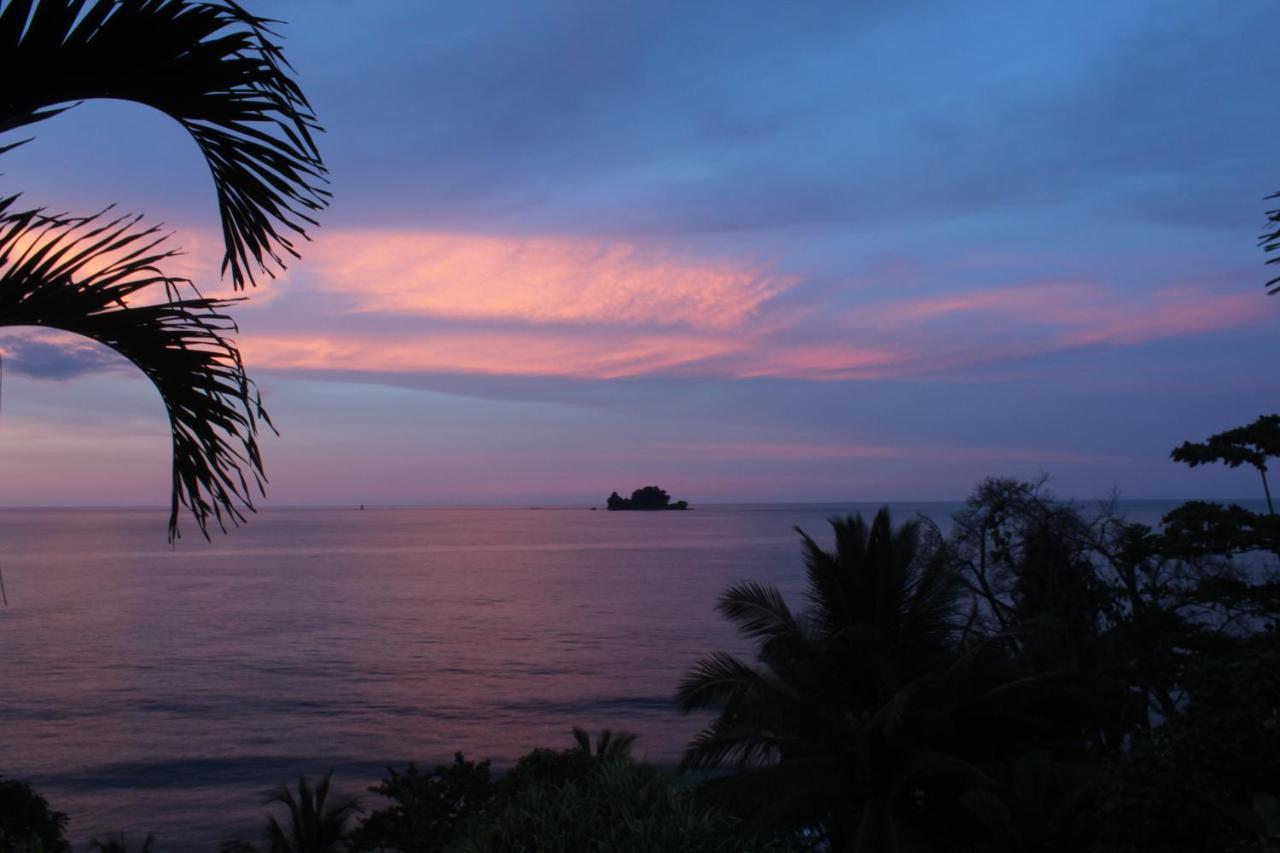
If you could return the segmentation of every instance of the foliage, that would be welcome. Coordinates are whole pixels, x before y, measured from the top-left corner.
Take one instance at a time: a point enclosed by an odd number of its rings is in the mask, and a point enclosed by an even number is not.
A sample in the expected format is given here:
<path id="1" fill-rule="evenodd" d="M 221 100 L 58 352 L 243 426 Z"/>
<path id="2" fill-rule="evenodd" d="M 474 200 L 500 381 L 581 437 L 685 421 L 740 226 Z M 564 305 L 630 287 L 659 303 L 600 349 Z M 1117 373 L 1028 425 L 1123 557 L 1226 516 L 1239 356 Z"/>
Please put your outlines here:
<path id="1" fill-rule="evenodd" d="M 1265 252 L 1276 252 L 1280 247 L 1280 207 L 1266 211 L 1268 223 L 1264 231 L 1258 238 L 1258 243 Z M 1280 292 L 1280 276 L 1276 276 L 1266 282 L 1265 286 L 1269 294 L 1274 295 Z M 1280 263 L 1280 255 L 1274 255 L 1266 260 L 1267 264 Z M 1280 193 L 1275 193 L 1266 197 L 1269 200 L 1280 198 Z"/>
<path id="2" fill-rule="evenodd" d="M 957 646 L 959 578 L 944 560 L 938 543 L 914 520 L 894 529 L 888 509 L 882 508 L 869 526 L 860 515 L 832 521 L 836 552 L 827 552 L 801 532 L 808 585 L 809 610 L 796 615 L 775 588 L 750 582 L 731 587 L 719 600 L 719 611 L 757 645 L 758 668 L 724 652 L 702 659 L 678 686 L 677 703 L 686 711 L 713 709 L 718 717 L 687 748 L 681 765 L 689 769 L 733 766 L 737 772 L 708 784 L 715 797 L 750 819 L 753 827 L 765 833 L 813 828 L 837 851 L 907 847 L 920 841 L 921 829 L 939 827 L 956 812 L 950 792 L 981 777 L 976 768 L 944 748 L 960 706 L 966 703 L 967 677 L 980 649 L 962 650 Z"/>
<path id="3" fill-rule="evenodd" d="M 1157 849 L 1220 850 L 1257 850 L 1257 835 L 1266 833 L 1266 803 L 1280 788 L 1280 635 L 1270 630 L 1243 639 L 1227 653 L 1199 658 L 1187 674 L 1187 709 L 1131 752 L 1118 755 L 1110 767 L 1102 797 L 1102 835 L 1097 850 L 1134 851 Z M 1254 802 L 1264 810 L 1257 813 Z"/>
<path id="4" fill-rule="evenodd" d="M 763 846 L 739 834 L 736 822 L 696 800 L 691 791 L 674 787 L 666 777 L 650 768 L 616 756 L 598 761 L 585 776 L 558 783 L 538 779 L 522 786 L 492 812 L 475 818 L 463 826 L 458 838 L 446 848 L 453 853 L 578 853 L 593 851 L 616 853 L 721 853 L 775 850 L 780 848 Z"/>
<path id="5" fill-rule="evenodd" d="M 490 779 L 489 761 L 477 763 L 466 761 L 460 751 L 450 766 L 441 765 L 426 773 L 420 772 L 415 764 L 410 763 L 404 773 L 388 768 L 388 777 L 368 790 L 392 801 L 390 806 L 372 811 L 352 836 L 353 850 L 396 850 L 405 853 L 433 853 L 442 849 L 460 823 L 469 817 L 482 811 L 490 804 L 496 792 Z"/>
<path id="6" fill-rule="evenodd" d="M 264 20 L 248 14 L 237 3 L 184 0 L 14 0 L 0 7 L 0 76 L 13 82 L 0 105 L 0 132 L 16 130 L 60 114 L 82 100 L 110 97 L 153 107 L 176 120 L 191 134 L 212 171 L 226 245 L 223 266 L 237 289 L 253 281 L 254 269 L 271 273 L 296 252 L 290 235 L 301 236 L 327 202 L 325 171 L 312 137 L 318 126 Z M 160 392 L 170 420 L 174 448 L 169 538 L 178 535 L 179 505 L 188 507 L 205 536 L 210 524 L 239 524 L 265 480 L 257 442 L 259 423 L 270 425 L 229 333 L 236 327 L 223 312 L 233 300 L 204 299 L 189 281 L 164 274 L 159 266 L 172 257 L 156 228 L 139 228 L 138 217 L 55 213 L 19 205 L 17 195 L 0 196 L 0 326 L 39 326 L 85 336 L 119 352 L 143 371 Z M 0 154 L 30 140 L 0 145 Z"/>
<path id="7" fill-rule="evenodd" d="M 51 809 L 46 799 L 34 791 L 29 784 L 15 780 L 0 779 L 0 853 L 15 853 L 40 850 L 44 853 L 69 853 L 70 847 L 64 836 L 67 820 L 66 814 Z"/>
<path id="8" fill-rule="evenodd" d="M 979 821 L 986 833 L 983 839 L 970 849 L 1005 853 L 1048 853 L 1055 851 L 1080 851 L 1087 845 L 1092 830 L 1091 819 L 1094 804 L 1091 769 L 1060 764 L 1047 750 L 1038 750 L 1012 758 L 988 769 L 994 785 L 987 787 L 974 787 L 960 794 L 961 802 Z"/>
<path id="9" fill-rule="evenodd" d="M 210 521 L 239 523 L 243 519 L 242 508 L 252 509 L 253 491 L 261 491 L 264 475 L 257 439 L 259 423 L 270 423 L 235 346 L 226 336 L 235 326 L 223 312 L 232 301 L 201 298 L 185 281 L 167 277 L 156 267 L 175 253 L 162 247 L 156 229 L 136 228 L 137 218 L 53 218 L 36 211 L 11 212 L 12 199 L 0 200 L 0 325 L 41 326 L 79 334 L 114 349 L 143 371 L 159 391 L 170 418 L 174 459 L 170 522 L 171 535 L 176 535 L 179 503 L 190 508 L 203 531 Z M 135 305 L 133 298 L 154 289 L 172 294 L 168 300 Z M 246 471 L 254 483 L 252 491 L 245 477 Z"/>
<path id="10" fill-rule="evenodd" d="M 630 759 L 630 751 L 636 739 L 634 735 L 624 732 L 616 733 L 606 728 L 598 735 L 593 749 L 589 734 L 583 729 L 574 726 L 572 733 L 575 742 L 573 747 L 561 750 L 537 748 L 520 757 L 499 783 L 500 795 L 507 796 L 531 784 L 559 785 L 584 778 L 602 761 Z"/>
<path id="11" fill-rule="evenodd" d="M 330 802 L 329 797 L 332 773 L 326 774 L 314 788 L 304 776 L 300 776 L 297 785 L 297 795 L 285 784 L 268 793 L 263 805 L 283 805 L 287 812 L 287 825 L 282 825 L 275 815 L 269 816 L 264 828 L 265 849 L 244 841 L 232 841 L 222 845 L 220 853 L 261 853 L 262 849 L 270 853 L 345 853 L 349 848 L 351 833 L 350 822 L 361 810 L 356 800 L 349 799 Z"/>
<path id="12" fill-rule="evenodd" d="M 672 503 L 667 492 L 655 486 L 646 486 L 634 491 L 629 499 L 623 498 L 615 491 L 607 499 L 606 508 L 610 510 L 688 510 L 688 502 L 683 500 Z"/>
<path id="13" fill-rule="evenodd" d="M 168 0 L 14 0 L 0 9 L 0 78 L 22 83 L 8 88 L 0 112 L 0 133 L 53 117 L 85 100 L 107 98 L 131 101 L 154 108 L 177 121 L 190 134 L 208 163 L 215 185 L 225 242 L 224 270 L 229 269 L 236 288 L 252 281 L 254 267 L 267 272 L 284 265 L 280 253 L 297 256 L 288 233 L 305 237 L 305 225 L 315 223 L 310 214 L 326 206 L 325 170 L 312 136 L 320 129 L 306 99 L 289 74 L 280 47 L 272 41 L 268 20 L 251 15 L 235 2 Z"/>
<path id="14" fill-rule="evenodd" d="M 1043 481 L 989 480 L 978 485 L 946 539 L 921 520 L 894 530 L 884 510 L 869 527 L 859 517 L 834 521 L 834 554 L 803 538 L 809 609 L 794 614 L 774 587 L 740 583 L 724 594 L 718 607 L 756 647 L 755 667 L 723 652 L 703 659 L 679 686 L 678 701 L 687 710 L 712 709 L 718 716 L 687 748 L 684 763 L 689 768 L 729 766 L 736 772 L 706 784 L 707 792 L 759 827 L 795 834 L 815 830 L 833 850 L 1078 851 L 1106 841 L 1122 849 L 1141 833 L 1116 830 L 1124 808 L 1161 820 L 1160 804 L 1201 795 L 1167 822 L 1223 827 L 1227 841 L 1266 831 L 1265 804 L 1280 788 L 1263 770 L 1280 766 L 1280 755 L 1261 741 L 1280 704 L 1263 672 L 1241 673 L 1239 662 L 1258 659 L 1268 626 L 1280 622 L 1280 582 L 1233 562 L 1239 541 L 1202 541 L 1199 549 L 1185 546 L 1197 534 L 1172 528 L 1168 535 L 1120 518 L 1112 501 L 1090 511 L 1054 498 Z M 1178 849 L 1169 837 L 1148 837 L 1131 849 Z M 1231 697 L 1248 690 L 1257 702 L 1232 703 Z M 1212 674 L 1234 673 L 1232 683 L 1214 683 Z"/>
<path id="15" fill-rule="evenodd" d="M 1202 501 L 1188 501 L 1164 516 L 1166 546 L 1174 553 L 1187 556 L 1210 555 L 1232 555 L 1260 551 L 1280 552 L 1280 515 L 1255 513 L 1236 504 L 1226 505 Z"/>
<path id="16" fill-rule="evenodd" d="M 1216 434 L 1199 443 L 1186 442 L 1173 450 L 1170 455 L 1173 460 L 1194 467 L 1203 464 L 1220 463 L 1232 468 L 1247 465 L 1258 471 L 1261 477 L 1269 512 L 1275 514 L 1266 474 L 1268 469 L 1267 459 L 1280 457 L 1280 414 L 1262 415 L 1252 423 Z"/>
<path id="17" fill-rule="evenodd" d="M 312 789 L 305 777 L 299 776 L 296 798 L 288 786 L 282 786 L 271 793 L 266 800 L 266 805 L 277 804 L 284 805 L 288 812 L 287 832 L 275 816 L 268 817 L 266 835 L 271 853 L 331 853 L 344 850 L 350 833 L 348 825 L 352 817 L 359 813 L 360 807 L 354 799 L 328 802 L 332 773 L 330 772 Z"/>
<path id="18" fill-rule="evenodd" d="M 947 536 L 921 518 L 896 526 L 885 508 L 868 524 L 860 515 L 832 519 L 833 551 L 800 532 L 808 606 L 797 612 L 771 585 L 739 582 L 722 594 L 717 608 L 756 649 L 753 663 L 723 652 L 704 657 L 678 686 L 677 701 L 685 711 L 710 710 L 716 715 L 685 749 L 682 768 L 703 773 L 680 784 L 630 758 L 635 737 L 605 729 L 595 737 L 576 727 L 570 748 L 531 750 L 497 783 L 487 762 L 455 761 L 424 774 L 411 764 L 370 790 L 390 800 L 346 841 L 354 803 L 327 805 L 328 777 L 312 792 L 305 779 L 271 797 L 290 811 L 288 831 L 273 817 L 266 832 L 269 851 L 660 851 L 779 850 L 1043 853 L 1162 850 L 1273 851 L 1280 841 L 1280 579 L 1240 559 L 1238 538 L 1216 538 L 1171 524 L 1164 532 L 1119 517 L 1114 501 L 1089 509 L 1055 499 L 1043 482 L 991 479 L 978 485 Z M 258 849 L 240 842 L 223 850 L 250 853 Z"/>
<path id="19" fill-rule="evenodd" d="M 1197 501 L 1187 502 L 1165 516 L 1167 547 L 1175 553 L 1192 556 L 1212 554 L 1231 555 L 1268 551 L 1280 556 L 1280 516 L 1276 515 L 1267 477 L 1268 459 L 1280 457 L 1280 415 L 1260 416 L 1251 424 L 1218 433 L 1199 443 L 1187 442 L 1172 450 L 1171 457 L 1192 467 L 1202 464 L 1221 463 L 1233 468 L 1248 465 L 1259 471 L 1268 513 L 1257 513 L 1234 504 L 1226 506 L 1216 503 Z"/>
<path id="20" fill-rule="evenodd" d="M 130 853 L 131 849 L 126 834 L 119 833 L 100 839 L 96 837 L 90 840 L 89 849 L 98 853 Z M 155 840 L 154 834 L 148 833 L 136 853 L 152 853 Z"/>

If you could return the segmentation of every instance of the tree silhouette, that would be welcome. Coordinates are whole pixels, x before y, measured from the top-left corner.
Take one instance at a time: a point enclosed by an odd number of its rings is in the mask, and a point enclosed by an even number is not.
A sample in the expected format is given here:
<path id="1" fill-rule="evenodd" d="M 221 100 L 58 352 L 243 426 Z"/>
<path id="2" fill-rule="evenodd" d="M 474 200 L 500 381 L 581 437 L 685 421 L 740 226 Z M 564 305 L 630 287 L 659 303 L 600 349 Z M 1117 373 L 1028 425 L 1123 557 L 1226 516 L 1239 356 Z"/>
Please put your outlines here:
<path id="1" fill-rule="evenodd" d="M 678 686 L 677 701 L 685 711 L 711 709 L 719 715 L 686 749 L 682 763 L 687 769 L 734 765 L 738 772 L 714 783 L 728 800 L 754 804 L 754 822 L 763 829 L 819 827 L 833 851 L 894 849 L 926 825 L 932 781 L 976 773 L 967 763 L 936 748 L 965 676 L 967 656 L 955 653 L 958 578 L 923 540 L 918 522 L 893 527 L 888 508 L 882 508 L 869 526 L 860 515 L 831 521 L 837 549 L 830 553 L 802 533 L 810 608 L 795 614 L 775 587 L 749 582 L 732 586 L 721 598 L 717 609 L 756 644 L 759 667 L 722 652 L 702 659 Z"/>
<path id="2" fill-rule="evenodd" d="M 332 773 L 330 771 L 313 787 L 303 775 L 298 778 L 297 794 L 285 784 L 267 793 L 264 805 L 283 805 L 287 812 L 286 822 L 282 824 L 274 815 L 269 817 L 264 828 L 265 853 L 345 853 L 349 846 L 352 819 L 360 813 L 360 806 L 354 798 L 331 803 L 329 797 Z M 240 840 L 224 843 L 220 848 L 221 853 L 264 853 L 253 843 Z"/>
<path id="3" fill-rule="evenodd" d="M 1171 459 L 1195 467 L 1202 464 L 1221 463 L 1233 468 L 1248 465 L 1259 472 L 1267 507 L 1267 513 L 1257 513 L 1234 504 L 1225 506 L 1214 502 L 1189 501 L 1164 516 L 1165 534 L 1170 548 L 1187 555 L 1206 554 L 1234 554 L 1268 550 L 1280 556 L 1280 516 L 1276 515 L 1267 477 L 1268 459 L 1280 457 L 1280 415 L 1262 415 L 1250 424 L 1213 435 L 1202 442 L 1185 442 L 1171 452 Z"/>
<path id="4" fill-rule="evenodd" d="M 131 848 L 127 836 L 121 832 L 103 838 L 93 837 L 89 843 L 89 849 L 95 853 L 131 853 Z M 154 834 L 148 833 L 144 838 L 141 844 L 137 849 L 137 853 L 152 853 L 155 841 Z"/>
<path id="5" fill-rule="evenodd" d="M 157 109 L 180 123 L 192 136 L 210 168 L 218 202 L 225 247 L 222 269 L 237 290 L 254 281 L 255 272 L 272 275 L 297 253 L 294 244 L 327 203 L 325 169 L 312 136 L 320 129 L 264 19 L 251 15 L 232 0 L 13 0 L 0 8 L 0 78 L 10 81 L 0 96 L 0 134 L 51 118 L 87 99 L 124 99 Z M 174 448 L 169 538 L 177 537 L 179 505 L 188 507 L 206 538 L 210 522 L 239 524 L 265 481 L 257 437 L 260 424 L 271 425 L 229 333 L 236 328 L 224 311 L 234 300 L 203 298 L 190 281 L 166 275 L 159 266 L 173 255 L 157 228 L 139 226 L 139 218 L 101 213 L 79 216 L 20 205 L 20 194 L 0 195 L 0 326 L 37 326 L 80 334 L 115 350 L 141 369 L 159 391 L 169 417 Z M 19 139 L 0 146 L 0 154 L 31 140 Z"/>
<path id="6" fill-rule="evenodd" d="M 1269 513 L 1275 513 L 1267 477 L 1267 459 L 1280 457 L 1280 414 L 1262 415 L 1252 423 L 1213 435 L 1201 443 L 1185 442 L 1170 453 L 1172 459 L 1192 467 L 1203 464 L 1221 463 L 1233 468 L 1246 464 L 1259 472 Z"/>
<path id="7" fill-rule="evenodd" d="M 615 491 L 607 498 L 606 507 L 610 510 L 688 510 L 688 502 L 683 500 L 671 502 L 669 493 L 656 486 L 646 486 L 633 491 L 630 499 L 624 499 Z"/>

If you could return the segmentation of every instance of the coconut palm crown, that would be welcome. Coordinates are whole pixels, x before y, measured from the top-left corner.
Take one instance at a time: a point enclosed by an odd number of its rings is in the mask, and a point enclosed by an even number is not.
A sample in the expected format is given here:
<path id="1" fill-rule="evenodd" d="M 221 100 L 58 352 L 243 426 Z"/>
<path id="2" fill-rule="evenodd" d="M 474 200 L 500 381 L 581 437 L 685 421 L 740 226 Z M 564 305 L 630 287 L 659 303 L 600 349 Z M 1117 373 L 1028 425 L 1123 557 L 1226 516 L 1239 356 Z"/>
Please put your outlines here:
<path id="1" fill-rule="evenodd" d="M 326 171 L 313 138 L 320 126 L 269 31 L 270 21 L 251 15 L 232 0 L 0 0 L 0 135 L 49 119 L 87 99 L 129 100 L 164 112 L 188 130 L 211 169 L 225 246 L 222 269 L 237 290 L 281 269 L 328 200 Z M 165 235 L 131 217 L 106 212 L 75 216 L 23 204 L 19 193 L 0 194 L 0 326 L 36 326 L 83 335 L 118 352 L 143 371 L 159 391 L 169 416 L 174 450 L 169 534 L 176 537 L 180 504 L 189 508 L 206 538 L 211 522 L 239 524 L 266 480 L 257 441 L 260 424 L 271 425 L 229 333 L 236 329 L 224 310 L 236 300 L 203 298 L 190 281 L 164 274 L 161 265 L 175 253 L 163 245 Z M 0 154 L 31 140 L 6 136 Z"/>
<path id="2" fill-rule="evenodd" d="M 729 800 L 755 804 L 753 818 L 760 828 L 803 825 L 822 833 L 830 850 L 894 849 L 905 834 L 903 816 L 929 777 L 971 769 L 934 748 L 930 732 L 942 725 L 964 657 L 955 654 L 957 578 L 925 541 L 918 521 L 894 527 L 888 509 L 883 507 L 868 525 L 860 515 L 831 520 L 837 549 L 830 553 L 801 532 L 809 608 L 796 614 L 775 587 L 751 582 L 731 586 L 719 600 L 718 610 L 757 646 L 757 666 L 723 652 L 702 659 L 679 685 L 676 700 L 685 711 L 712 710 L 718 715 L 688 746 L 681 761 L 686 768 L 736 767 L 736 773 L 713 782 Z"/>
<path id="3" fill-rule="evenodd" d="M 361 810 L 355 799 L 345 799 L 334 802 L 329 797 L 332 772 L 328 772 L 313 788 L 304 777 L 299 777 L 296 797 L 290 787 L 282 786 L 272 791 L 265 800 L 267 805 L 284 805 L 288 815 L 287 824 L 283 824 L 274 816 L 268 817 L 265 832 L 268 853 L 339 853 L 347 849 L 350 822 Z"/>

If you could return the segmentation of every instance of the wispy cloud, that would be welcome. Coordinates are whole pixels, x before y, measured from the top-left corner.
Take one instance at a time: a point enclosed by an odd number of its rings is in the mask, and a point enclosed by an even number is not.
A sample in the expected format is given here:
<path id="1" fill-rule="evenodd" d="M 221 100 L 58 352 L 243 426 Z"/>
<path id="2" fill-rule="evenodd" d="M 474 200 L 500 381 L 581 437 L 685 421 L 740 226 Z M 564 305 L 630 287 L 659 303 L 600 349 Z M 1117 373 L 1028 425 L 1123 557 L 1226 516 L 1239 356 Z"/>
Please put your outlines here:
<path id="1" fill-rule="evenodd" d="M 1255 326 L 1273 321 L 1258 294 L 1232 290 L 1211 282 L 1174 284 L 1138 290 L 1108 285 L 1097 281 L 1032 281 L 1017 285 L 946 292 L 942 294 L 885 303 L 842 317 L 841 326 L 850 336 L 895 338 L 919 352 L 918 361 L 902 368 L 928 372 L 950 365 L 1008 361 L 1049 353 L 1097 347 L 1116 347 Z"/>
<path id="2" fill-rule="evenodd" d="M 347 375 L 400 373 L 599 379 L 673 376 L 834 380 L 956 376 L 975 366 L 1011 363 L 1063 351 L 1115 348 L 1269 323 L 1258 293 L 1227 290 L 1209 277 L 1136 288 L 1099 279 L 1033 280 L 996 285 L 948 283 L 906 298 L 883 298 L 889 287 L 861 289 L 864 305 L 837 308 L 829 301 L 839 294 L 814 288 L 802 273 L 770 260 L 682 255 L 659 242 L 360 230 L 324 232 L 297 271 L 251 295 L 239 314 L 246 322 L 239 341 L 251 366 L 286 371 L 345 371 Z M 111 366 L 82 342 L 30 336 L 9 348 L 17 370 L 58 379 Z M 216 264 L 198 232 L 187 265 Z M 990 273 L 1007 281 L 1013 273 L 1003 267 Z"/>
<path id="3" fill-rule="evenodd" d="M 464 373 L 490 375 L 562 376 L 605 379 L 680 372 L 703 361 L 737 351 L 739 345 L 731 340 L 704 336 L 654 333 L 624 335 L 589 332 L 578 335 L 529 331 L 480 331 L 463 329 L 436 331 L 426 334 L 339 335 L 266 334 L 243 338 L 241 344 L 248 360 L 255 365 L 275 369 Z"/>
<path id="4" fill-rule="evenodd" d="M 407 313 L 441 318 L 518 320 L 530 322 L 663 327 L 676 326 L 724 331 L 750 324 L 769 300 L 796 285 L 796 277 L 775 274 L 763 265 L 733 261 L 681 258 L 656 247 L 627 242 L 545 237 L 519 238 L 463 234 L 355 231 L 324 235 L 309 257 L 318 290 L 341 292 L 351 300 L 351 308 L 364 312 Z"/>
<path id="5" fill-rule="evenodd" d="M 766 377 L 823 380 L 947 375 L 970 366 L 1016 361 L 1045 353 L 1122 346 L 1255 325 L 1266 320 L 1255 293 L 1226 292 L 1210 283 L 1179 283 L 1135 292 L 1098 281 L 1037 281 L 994 287 L 955 288 L 908 298 L 880 300 L 835 313 L 819 302 L 800 312 L 777 298 L 805 289 L 800 274 L 779 272 L 772 264 L 689 257 L 633 242 L 396 232 L 340 231 L 322 236 L 300 274 L 251 295 L 252 324 L 239 340 L 251 365 L 283 370 L 459 374 L 601 379 L 671 375 L 735 378 Z M 33 377 L 64 378 L 120 365 L 97 346 L 44 332 L 10 337 L 6 349 L 15 369 Z M 184 262 L 193 267 L 214 262 L 208 252 L 196 251 Z"/>
<path id="6" fill-rule="evenodd" d="M 36 379 L 67 380 L 91 373 L 128 369 L 128 364 L 124 359 L 100 344 L 66 333 L 32 329 L 19 331 L 10 331 L 0 339 L 0 353 L 4 359 L 4 368 L 22 376 Z"/>
<path id="7" fill-rule="evenodd" d="M 762 441 L 743 442 L 679 443 L 661 446 L 662 451 L 676 454 L 709 456 L 720 459 L 782 460 L 789 461 L 908 459 L 948 462 L 1004 462 L 1066 463 L 1133 462 L 1132 457 L 1110 454 L 1076 452 L 1048 449 L 978 447 L 949 444 L 916 445 L 908 444 L 872 443 L 857 441 L 832 443 Z"/>

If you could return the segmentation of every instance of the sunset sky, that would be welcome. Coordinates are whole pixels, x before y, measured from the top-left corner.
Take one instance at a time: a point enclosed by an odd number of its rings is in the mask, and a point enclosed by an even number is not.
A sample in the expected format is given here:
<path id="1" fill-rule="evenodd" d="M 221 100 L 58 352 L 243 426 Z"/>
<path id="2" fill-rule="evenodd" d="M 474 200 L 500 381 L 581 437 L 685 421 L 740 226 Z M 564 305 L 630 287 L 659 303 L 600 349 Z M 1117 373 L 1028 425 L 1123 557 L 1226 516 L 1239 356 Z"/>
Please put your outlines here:
<path id="1" fill-rule="evenodd" d="M 1057 493 L 1078 498 L 1254 497 L 1259 490 L 1250 472 L 1183 468 L 1168 461 L 1169 448 L 1277 410 L 1280 298 L 1264 296 L 1265 256 L 1256 245 L 1270 191 L 1280 189 L 1273 2 L 993 2 L 457 3 L 242 0 L 251 11 L 282 19 L 286 53 L 327 132 L 320 140 L 336 197 L 313 241 L 282 278 L 262 281 L 238 309 L 239 343 L 281 434 L 265 442 L 270 504 L 601 503 L 606 494 L 655 483 L 692 502 L 961 499 L 981 476 L 1052 474 Z M 160 397 L 128 363 L 88 342 L 9 330 L 0 339 L 4 365 L 0 436 L 0 504 L 162 504 L 168 499 L 170 454 Z M 221 246 L 210 177 L 194 145 L 173 121 L 135 105 L 95 101 L 33 128 L 37 140 L 0 158 L 2 191 L 57 210 L 91 212 L 111 203 L 167 224 L 186 253 L 172 269 L 216 293 Z"/>

